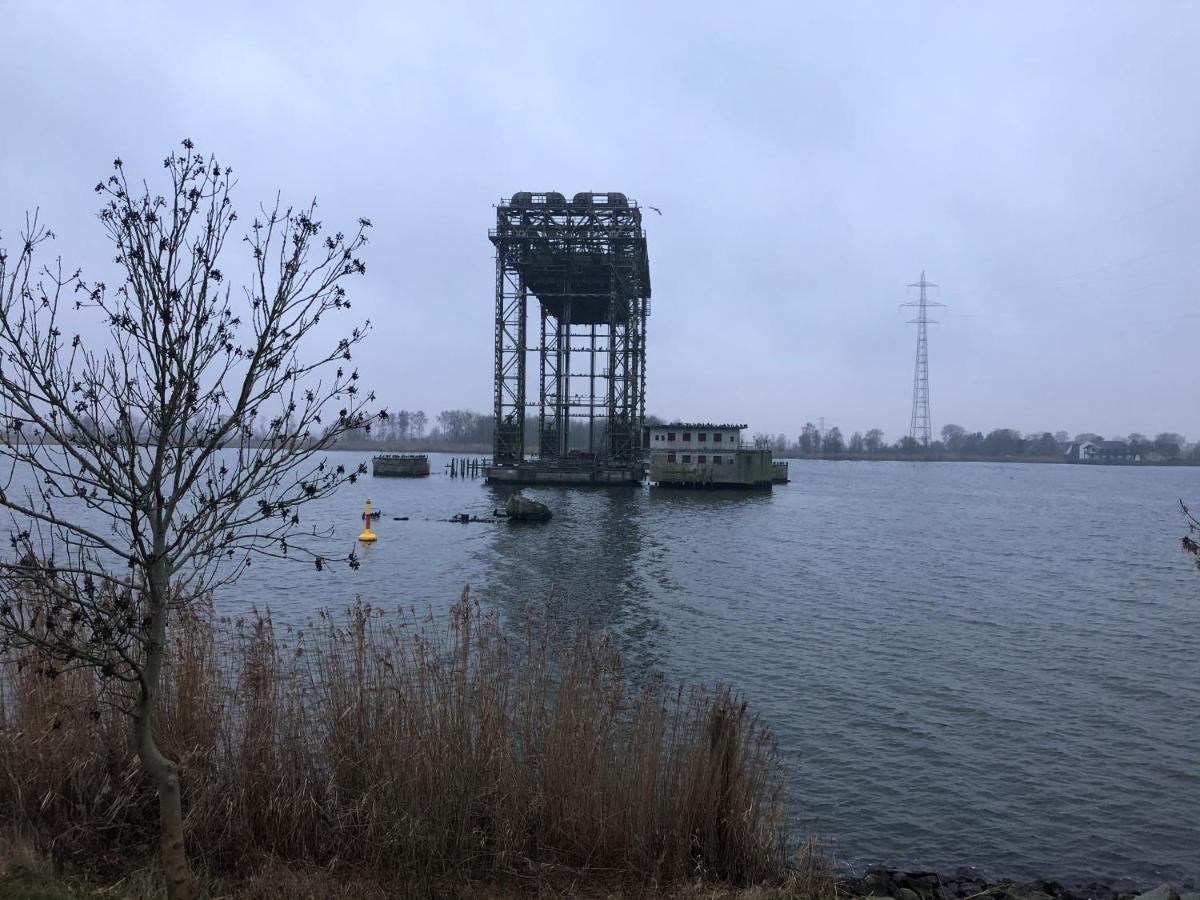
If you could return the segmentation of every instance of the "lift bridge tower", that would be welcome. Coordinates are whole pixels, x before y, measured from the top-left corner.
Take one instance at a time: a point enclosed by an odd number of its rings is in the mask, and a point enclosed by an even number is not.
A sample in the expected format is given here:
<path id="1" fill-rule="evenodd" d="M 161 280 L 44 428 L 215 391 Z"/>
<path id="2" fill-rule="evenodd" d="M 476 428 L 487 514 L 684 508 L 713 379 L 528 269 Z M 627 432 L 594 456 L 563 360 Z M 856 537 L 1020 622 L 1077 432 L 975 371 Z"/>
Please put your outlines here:
<path id="1" fill-rule="evenodd" d="M 494 429 L 493 462 L 487 473 L 489 481 L 503 483 L 636 484 L 643 479 L 642 428 L 645 413 L 646 331 L 651 291 L 646 239 L 639 206 L 620 193 L 577 193 L 569 202 L 563 194 L 520 192 L 496 206 L 496 226 L 488 234 L 496 249 Z M 527 411 L 537 410 L 537 458 L 525 460 Z M 527 376 L 531 361 L 536 368 L 537 399 L 530 398 Z M 529 346 L 530 324 L 537 326 L 537 346 Z"/>

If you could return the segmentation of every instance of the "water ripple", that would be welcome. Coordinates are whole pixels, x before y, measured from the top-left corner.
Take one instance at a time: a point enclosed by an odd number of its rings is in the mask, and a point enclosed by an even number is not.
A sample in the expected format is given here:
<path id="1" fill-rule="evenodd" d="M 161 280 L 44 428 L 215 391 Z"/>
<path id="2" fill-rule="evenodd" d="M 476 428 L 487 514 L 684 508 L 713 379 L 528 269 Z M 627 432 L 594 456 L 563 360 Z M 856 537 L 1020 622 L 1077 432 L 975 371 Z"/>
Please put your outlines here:
<path id="1" fill-rule="evenodd" d="M 369 495 L 385 513 L 361 571 L 324 579 L 274 564 L 258 566 L 221 601 L 226 609 L 269 602 L 278 618 L 303 618 L 315 605 L 345 605 L 356 593 L 386 603 L 445 609 L 467 582 L 488 606 L 510 616 L 531 603 L 565 625 L 581 617 L 618 635 L 634 667 L 675 679 L 731 683 L 742 689 L 776 729 L 787 770 L 792 815 L 798 826 L 828 835 L 846 862 L 949 870 L 971 864 L 994 876 L 1142 882 L 1200 880 L 1200 578 L 1179 551 L 1178 497 L 1200 498 L 1200 469 L 791 462 L 792 484 L 757 496 L 640 490 L 600 492 L 539 489 L 526 492 L 552 506 L 556 518 L 545 528 L 439 522 L 458 512 L 486 513 L 506 500 L 506 491 L 436 475 L 423 481 L 367 480 L 325 504 L 324 514 L 339 525 L 336 540 L 351 546 L 362 499 Z"/>

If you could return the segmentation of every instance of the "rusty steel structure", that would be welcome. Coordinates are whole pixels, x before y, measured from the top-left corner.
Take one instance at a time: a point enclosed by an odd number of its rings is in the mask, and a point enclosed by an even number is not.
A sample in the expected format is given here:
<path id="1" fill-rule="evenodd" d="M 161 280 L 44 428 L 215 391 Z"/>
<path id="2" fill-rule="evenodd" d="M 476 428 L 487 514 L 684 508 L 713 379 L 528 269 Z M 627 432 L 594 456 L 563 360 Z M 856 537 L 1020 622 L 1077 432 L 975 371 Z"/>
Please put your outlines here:
<path id="1" fill-rule="evenodd" d="M 537 407 L 538 460 L 528 465 L 634 469 L 641 473 L 646 370 L 646 328 L 651 292 L 646 239 L 639 206 L 620 193 L 577 193 L 569 202 L 561 192 L 520 192 L 496 206 L 496 227 L 488 232 L 496 251 L 495 302 L 494 467 L 525 466 L 527 410 Z M 531 355 L 535 355 L 537 399 L 529 397 L 527 375 Z M 571 423 L 587 421 L 586 448 L 578 426 L 573 447 Z M 536 327 L 536 344 L 530 347 L 531 324 Z M 531 322 L 531 298 L 538 300 Z"/>

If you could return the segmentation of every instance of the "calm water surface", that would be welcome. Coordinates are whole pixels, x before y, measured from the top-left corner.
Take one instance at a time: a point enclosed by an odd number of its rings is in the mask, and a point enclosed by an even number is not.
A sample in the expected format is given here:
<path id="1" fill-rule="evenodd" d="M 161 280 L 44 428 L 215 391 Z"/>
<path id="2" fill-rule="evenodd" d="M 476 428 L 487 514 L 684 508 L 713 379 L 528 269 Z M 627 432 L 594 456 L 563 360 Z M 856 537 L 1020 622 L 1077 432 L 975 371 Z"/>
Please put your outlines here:
<path id="1" fill-rule="evenodd" d="M 258 564 L 219 602 L 226 613 L 257 601 L 283 620 L 301 620 L 318 605 L 345 605 L 357 594 L 385 604 L 447 607 L 468 582 L 484 604 L 507 615 L 530 603 L 570 620 L 580 616 L 617 634 L 633 664 L 678 679 L 731 683 L 743 691 L 774 728 L 787 764 L 791 811 L 799 828 L 827 836 L 845 862 L 948 870 L 972 864 L 988 875 L 1148 883 L 1200 879 L 1200 576 L 1179 550 L 1181 497 L 1200 502 L 1200 469 L 1019 465 L 790 462 L 793 482 L 764 495 L 649 490 L 529 490 L 556 512 L 549 526 L 439 522 L 458 512 L 486 514 L 506 501 L 507 491 L 441 475 L 442 456 L 433 455 L 434 475 L 424 480 L 366 479 L 323 504 L 318 516 L 336 524 L 340 545 L 352 546 L 363 499 L 370 496 L 384 514 L 360 571 L 317 574 L 310 568 Z"/>

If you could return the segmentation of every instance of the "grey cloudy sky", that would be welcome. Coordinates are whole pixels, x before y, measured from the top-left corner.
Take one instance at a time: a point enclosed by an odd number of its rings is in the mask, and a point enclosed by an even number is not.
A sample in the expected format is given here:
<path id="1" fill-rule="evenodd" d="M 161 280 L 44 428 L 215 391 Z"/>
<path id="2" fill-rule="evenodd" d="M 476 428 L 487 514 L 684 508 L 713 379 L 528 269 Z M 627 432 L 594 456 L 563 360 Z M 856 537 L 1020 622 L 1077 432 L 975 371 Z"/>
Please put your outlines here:
<path id="1" fill-rule="evenodd" d="M 356 308 L 376 326 L 359 359 L 366 380 L 391 407 L 490 409 L 493 329 L 492 204 L 518 190 L 618 190 L 664 211 L 646 216 L 655 297 L 649 326 L 648 407 L 662 416 L 748 421 L 755 430 L 795 432 L 821 415 L 847 432 L 879 426 L 893 439 L 908 430 L 915 335 L 898 306 L 922 269 L 942 286 L 942 324 L 930 333 L 933 424 L 1122 433 L 1173 430 L 1200 439 L 1195 392 L 1200 269 L 1200 4 L 1194 2 L 930 3 L 320 3 L 64 3 L 6 2 L 0 56 L 5 112 L 0 117 L 0 231 L 10 245 L 25 210 L 38 205 L 59 234 L 56 250 L 98 278 L 108 271 L 91 188 L 118 154 L 131 172 L 158 177 L 161 158 L 186 135 L 236 169 L 239 206 L 248 212 L 279 190 L 295 201 L 318 195 L 326 224 L 373 219 L 368 278 L 356 282 Z"/>

